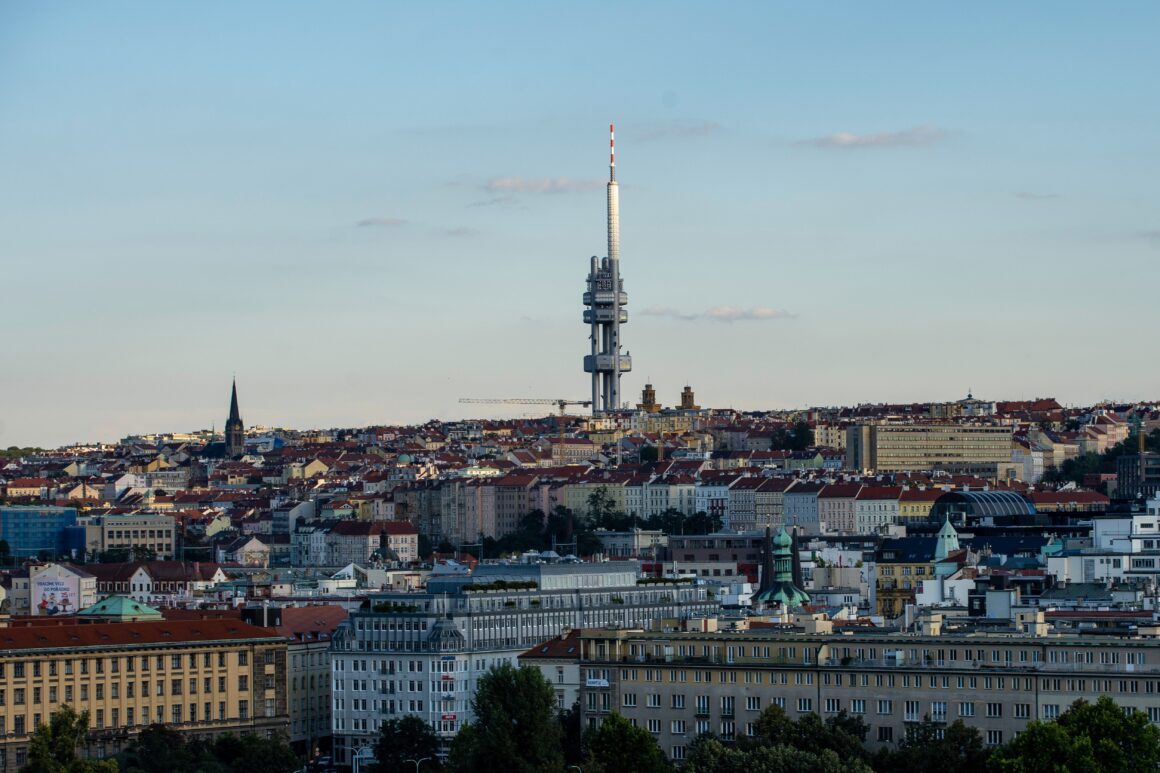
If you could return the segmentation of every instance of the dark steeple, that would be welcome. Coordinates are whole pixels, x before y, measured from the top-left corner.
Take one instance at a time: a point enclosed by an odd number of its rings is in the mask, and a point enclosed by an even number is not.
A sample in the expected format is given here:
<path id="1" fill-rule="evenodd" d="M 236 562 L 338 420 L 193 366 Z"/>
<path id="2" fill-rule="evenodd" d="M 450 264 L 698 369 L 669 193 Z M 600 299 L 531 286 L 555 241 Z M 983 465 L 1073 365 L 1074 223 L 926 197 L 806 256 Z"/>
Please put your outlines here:
<path id="1" fill-rule="evenodd" d="M 240 416 L 235 379 L 232 389 L 231 402 L 229 414 L 225 427 L 225 438 L 226 456 L 230 458 L 241 457 L 245 451 L 245 443 L 244 426 Z"/>

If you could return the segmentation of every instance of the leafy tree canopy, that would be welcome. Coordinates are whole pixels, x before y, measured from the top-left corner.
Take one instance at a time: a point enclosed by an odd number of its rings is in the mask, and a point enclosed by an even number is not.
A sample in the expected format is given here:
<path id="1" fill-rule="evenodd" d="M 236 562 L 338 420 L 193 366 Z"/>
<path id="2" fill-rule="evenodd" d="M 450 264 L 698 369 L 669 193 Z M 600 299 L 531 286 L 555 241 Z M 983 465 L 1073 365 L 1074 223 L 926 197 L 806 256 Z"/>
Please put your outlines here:
<path id="1" fill-rule="evenodd" d="M 672 767 L 651 734 L 643 728 L 635 727 L 619 713 L 613 713 L 604 718 L 598 728 L 589 731 L 585 738 L 589 755 L 584 767 L 585 771 L 608 773 L 667 773 Z"/>
<path id="2" fill-rule="evenodd" d="M 439 739 L 429 724 L 416 716 L 406 716 L 401 718 L 384 721 L 374 748 L 377 761 L 374 773 L 395 773 L 413 768 L 413 763 L 407 761 L 431 758 L 434 765 L 439 747 Z"/>
<path id="3" fill-rule="evenodd" d="M 476 721 L 468 733 L 460 732 L 453 743 L 452 756 L 458 771 L 492 770 L 498 764 L 511 773 L 535 773 L 539 771 L 558 770 L 563 767 L 563 733 L 557 716 L 555 690 L 538 669 L 502 664 L 491 669 L 480 678 L 472 706 Z"/>

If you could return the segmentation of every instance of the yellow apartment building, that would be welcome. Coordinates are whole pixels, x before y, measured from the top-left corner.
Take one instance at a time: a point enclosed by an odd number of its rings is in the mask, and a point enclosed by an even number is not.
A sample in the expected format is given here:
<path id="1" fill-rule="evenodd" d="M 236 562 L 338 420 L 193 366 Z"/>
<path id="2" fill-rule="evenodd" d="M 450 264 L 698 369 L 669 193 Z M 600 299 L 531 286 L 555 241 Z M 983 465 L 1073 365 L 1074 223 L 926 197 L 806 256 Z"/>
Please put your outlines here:
<path id="1" fill-rule="evenodd" d="M 98 759 L 118 752 L 143 726 L 161 722 L 176 730 L 198 736 L 253 733 L 266 735 L 287 730 L 287 639 L 273 631 L 252 626 L 235 619 L 132 620 L 112 622 L 85 622 L 79 617 L 31 622 L 20 620 L 0 629 L 0 772 L 16 771 L 26 763 L 30 737 L 38 725 L 47 723 L 54 712 L 66 704 L 90 715 L 90 729 L 81 753 Z M 138 604 L 144 616 L 157 616 L 156 611 Z M 127 598 L 120 603 L 137 604 Z"/>

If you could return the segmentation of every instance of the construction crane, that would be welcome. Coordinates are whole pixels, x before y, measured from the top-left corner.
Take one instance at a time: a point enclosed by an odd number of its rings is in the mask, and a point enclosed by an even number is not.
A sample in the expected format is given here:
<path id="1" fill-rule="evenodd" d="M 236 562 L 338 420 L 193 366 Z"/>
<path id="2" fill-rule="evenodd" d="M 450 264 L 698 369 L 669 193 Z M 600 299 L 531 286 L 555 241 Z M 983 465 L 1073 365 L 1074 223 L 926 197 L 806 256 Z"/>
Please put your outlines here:
<path id="1" fill-rule="evenodd" d="M 587 407 L 593 404 L 591 400 L 548 399 L 542 398 L 460 398 L 459 403 L 488 404 L 550 405 L 556 405 L 559 411 L 558 426 L 561 451 L 563 451 L 564 429 L 564 419 L 567 406 L 580 406 Z"/>

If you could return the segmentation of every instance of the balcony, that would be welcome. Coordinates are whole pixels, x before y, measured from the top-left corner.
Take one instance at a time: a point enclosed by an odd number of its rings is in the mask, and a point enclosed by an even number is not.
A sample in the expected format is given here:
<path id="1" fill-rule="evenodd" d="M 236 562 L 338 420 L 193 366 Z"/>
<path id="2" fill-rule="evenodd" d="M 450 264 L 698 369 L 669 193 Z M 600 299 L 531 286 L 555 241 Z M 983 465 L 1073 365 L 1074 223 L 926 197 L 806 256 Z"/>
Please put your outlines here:
<path id="1" fill-rule="evenodd" d="M 706 707 L 698 707 L 695 712 L 695 718 L 709 718 L 711 715 L 710 710 Z"/>

